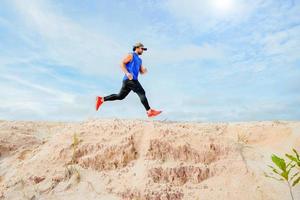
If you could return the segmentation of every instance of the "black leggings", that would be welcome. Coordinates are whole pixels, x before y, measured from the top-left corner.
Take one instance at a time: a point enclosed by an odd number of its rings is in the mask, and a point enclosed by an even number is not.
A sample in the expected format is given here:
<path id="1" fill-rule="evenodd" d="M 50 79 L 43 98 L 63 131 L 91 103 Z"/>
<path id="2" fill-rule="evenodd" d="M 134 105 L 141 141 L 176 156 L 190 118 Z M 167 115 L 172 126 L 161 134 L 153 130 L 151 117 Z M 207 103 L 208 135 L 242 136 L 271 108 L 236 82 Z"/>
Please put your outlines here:
<path id="1" fill-rule="evenodd" d="M 127 80 L 123 80 L 122 88 L 121 89 L 119 93 L 120 94 L 112 94 L 104 97 L 104 101 L 108 101 L 121 100 L 125 98 L 130 92 L 132 89 L 138 95 L 140 99 L 146 110 L 149 110 L 150 108 L 148 101 L 145 95 L 145 92 L 142 86 L 139 82 L 138 80 L 131 80 L 125 79 Z"/>

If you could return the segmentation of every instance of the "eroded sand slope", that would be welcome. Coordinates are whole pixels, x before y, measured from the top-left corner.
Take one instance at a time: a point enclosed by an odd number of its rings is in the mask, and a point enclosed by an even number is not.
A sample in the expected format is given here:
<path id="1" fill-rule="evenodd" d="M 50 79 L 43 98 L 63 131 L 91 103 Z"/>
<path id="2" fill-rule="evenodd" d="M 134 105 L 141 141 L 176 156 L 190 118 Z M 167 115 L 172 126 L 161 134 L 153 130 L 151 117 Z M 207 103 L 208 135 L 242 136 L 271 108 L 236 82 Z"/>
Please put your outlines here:
<path id="1" fill-rule="evenodd" d="M 273 152 L 281 156 L 293 148 L 300 150 L 300 122 L 287 122 L 283 121 L 265 122 L 230 123 L 198 123 L 108 119 L 106 120 L 92 120 L 79 123 L 0 121 L 0 199 L 60 199 L 64 200 L 85 199 L 122 200 L 129 199 L 144 200 L 210 200 L 214 199 L 247 200 L 259 199 L 268 200 L 281 200 L 290 199 L 287 186 L 283 183 L 277 182 L 264 176 L 264 171 L 270 171 L 266 166 L 271 163 L 270 157 Z M 295 197 L 300 199 L 300 186 L 294 188 Z M 78 145 L 74 145 L 74 133 L 78 139 Z"/>

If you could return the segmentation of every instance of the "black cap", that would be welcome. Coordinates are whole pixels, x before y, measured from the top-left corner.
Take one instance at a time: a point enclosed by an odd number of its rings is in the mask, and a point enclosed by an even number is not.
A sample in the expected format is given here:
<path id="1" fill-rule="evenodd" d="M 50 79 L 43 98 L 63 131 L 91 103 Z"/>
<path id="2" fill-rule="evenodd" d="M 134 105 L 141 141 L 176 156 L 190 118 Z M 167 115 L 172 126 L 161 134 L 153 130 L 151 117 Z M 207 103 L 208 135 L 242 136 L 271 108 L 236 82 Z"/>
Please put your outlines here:
<path id="1" fill-rule="evenodd" d="M 141 48 L 145 51 L 147 51 L 147 47 L 146 49 L 143 44 L 139 42 L 137 43 L 133 46 L 134 51 L 136 48 L 143 47 Z"/>

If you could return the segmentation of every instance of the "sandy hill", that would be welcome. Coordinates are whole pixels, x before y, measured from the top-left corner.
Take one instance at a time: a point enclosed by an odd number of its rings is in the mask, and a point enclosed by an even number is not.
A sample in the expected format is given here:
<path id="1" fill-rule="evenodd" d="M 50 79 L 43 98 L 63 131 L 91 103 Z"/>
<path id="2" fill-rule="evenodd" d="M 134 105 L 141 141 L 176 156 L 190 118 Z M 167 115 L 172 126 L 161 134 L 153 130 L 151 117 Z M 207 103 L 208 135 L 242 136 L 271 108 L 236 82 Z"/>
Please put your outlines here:
<path id="1" fill-rule="evenodd" d="M 272 164 L 270 157 L 273 152 L 282 157 L 285 153 L 290 153 L 292 148 L 300 150 L 300 122 L 273 121 L 263 122 L 223 123 L 201 123 L 135 120 L 104 119 L 106 120 L 91 120 L 79 123 L 32 122 L 14 121 L 0 121 L 0 199 L 28 199 L 33 200 L 37 199 L 70 200 L 82 199 L 117 200 L 242 200 L 280 200 L 291 199 L 289 194 L 287 185 L 264 176 L 264 171 L 270 171 L 267 165 Z M 300 186 L 294 187 L 295 199 L 300 199 Z"/>

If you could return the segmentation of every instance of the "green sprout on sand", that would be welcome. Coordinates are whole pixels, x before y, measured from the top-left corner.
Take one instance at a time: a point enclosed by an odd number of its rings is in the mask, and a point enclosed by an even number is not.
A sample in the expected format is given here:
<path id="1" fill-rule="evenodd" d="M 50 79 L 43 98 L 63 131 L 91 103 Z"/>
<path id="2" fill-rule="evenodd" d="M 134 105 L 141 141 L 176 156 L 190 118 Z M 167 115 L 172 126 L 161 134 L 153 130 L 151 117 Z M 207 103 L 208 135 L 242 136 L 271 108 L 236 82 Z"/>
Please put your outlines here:
<path id="1" fill-rule="evenodd" d="M 292 200 L 294 200 L 293 192 L 292 191 L 292 187 L 296 186 L 300 181 L 300 161 L 298 152 L 294 149 L 293 150 L 293 151 L 295 155 L 285 154 L 285 155 L 288 159 L 287 161 L 282 158 L 279 157 L 274 154 L 271 157 L 272 161 L 276 166 L 274 167 L 270 165 L 267 165 L 271 168 L 272 172 L 273 173 L 269 174 L 265 173 L 265 176 L 272 178 L 279 181 L 284 181 L 287 183 Z"/>
<path id="2" fill-rule="evenodd" d="M 79 171 L 76 167 L 77 162 L 76 161 L 76 152 L 78 148 L 79 140 L 76 133 L 73 136 L 72 140 L 73 140 L 71 145 L 72 147 L 72 158 L 70 163 L 68 164 L 67 165 L 65 171 L 65 175 L 64 179 L 67 180 L 71 178 L 74 174 L 76 176 L 76 180 L 78 184 L 79 183 L 81 178 Z"/>
<path id="3" fill-rule="evenodd" d="M 79 141 L 79 140 L 76 133 L 73 135 L 72 149 L 73 148 L 72 160 L 72 164 L 75 164 L 76 162 L 76 151 L 78 147 Z"/>

